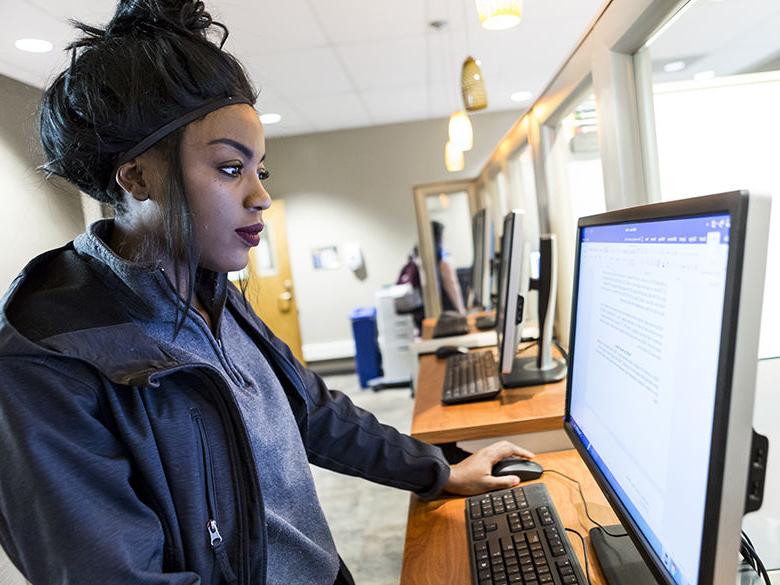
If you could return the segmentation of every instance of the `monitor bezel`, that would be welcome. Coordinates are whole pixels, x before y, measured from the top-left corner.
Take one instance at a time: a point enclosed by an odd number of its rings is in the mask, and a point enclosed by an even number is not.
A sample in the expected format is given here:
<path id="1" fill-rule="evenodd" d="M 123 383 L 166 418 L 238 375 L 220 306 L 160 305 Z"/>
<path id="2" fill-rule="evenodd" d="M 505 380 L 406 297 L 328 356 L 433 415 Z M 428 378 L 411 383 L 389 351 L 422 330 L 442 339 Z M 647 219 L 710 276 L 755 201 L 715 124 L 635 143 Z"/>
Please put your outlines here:
<path id="1" fill-rule="evenodd" d="M 473 247 L 472 280 L 471 284 L 476 305 L 485 309 L 490 309 L 490 263 L 488 217 L 486 208 L 482 208 L 472 215 L 472 241 Z"/>
<path id="2" fill-rule="evenodd" d="M 496 308 L 496 330 L 499 342 L 498 347 L 499 353 L 498 370 L 501 375 L 511 373 L 525 319 L 525 314 L 518 323 L 517 316 L 517 298 L 524 293 L 527 297 L 527 276 L 525 252 L 524 225 L 524 212 L 519 210 L 512 210 L 505 216 L 503 224 L 501 258 L 502 265 L 506 261 L 506 285 L 502 292 L 503 284 L 501 278 L 503 270 L 503 265 L 499 267 L 499 301 Z M 499 315 L 499 306 L 501 307 L 503 315 Z M 507 338 L 512 338 L 509 342 L 511 346 L 507 344 Z M 515 302 L 510 303 L 511 298 Z"/>
<path id="3" fill-rule="evenodd" d="M 711 446 L 699 565 L 698 583 L 712 583 L 715 573 L 716 557 L 727 450 L 727 434 L 722 430 L 728 428 L 732 394 L 733 373 L 737 344 L 737 331 L 748 216 L 748 194 L 744 191 L 735 191 L 708 196 L 678 200 L 619 210 L 581 218 L 578 223 L 572 294 L 572 310 L 570 328 L 570 368 L 573 367 L 576 349 L 576 316 L 577 312 L 582 229 L 587 227 L 679 219 L 727 213 L 730 217 L 729 247 L 726 276 Z M 652 572 L 663 584 L 676 585 L 660 558 L 656 554 L 589 453 L 571 424 L 570 407 L 573 375 L 570 370 L 567 382 L 564 429 Z"/>

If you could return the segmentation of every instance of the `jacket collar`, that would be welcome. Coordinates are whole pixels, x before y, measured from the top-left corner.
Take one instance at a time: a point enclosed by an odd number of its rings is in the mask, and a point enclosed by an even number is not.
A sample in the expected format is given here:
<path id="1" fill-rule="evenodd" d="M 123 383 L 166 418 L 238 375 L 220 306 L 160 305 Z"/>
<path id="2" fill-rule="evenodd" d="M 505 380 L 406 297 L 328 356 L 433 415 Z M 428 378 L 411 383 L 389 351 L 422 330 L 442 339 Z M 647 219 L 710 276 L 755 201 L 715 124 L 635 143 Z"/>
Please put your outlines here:
<path id="1" fill-rule="evenodd" d="M 184 356 L 173 348 L 163 347 L 135 324 L 133 318 L 154 318 L 154 308 L 119 276 L 97 257 L 87 254 L 79 254 L 72 242 L 60 248 L 46 252 L 32 260 L 16 278 L 0 302 L 0 357 L 70 357 L 90 364 L 114 383 L 145 386 L 156 386 L 155 378 L 164 370 L 181 366 L 186 362 Z M 221 312 L 227 301 L 228 285 L 226 275 L 199 270 L 201 291 L 212 296 L 200 297 Z"/>
<path id="2" fill-rule="evenodd" d="M 134 319 L 169 324 L 172 338 L 176 320 L 185 304 L 164 272 L 161 261 L 147 262 L 130 261 L 117 255 L 108 245 L 114 226 L 114 219 L 105 219 L 94 222 L 73 241 L 74 249 L 82 256 L 95 259 L 112 271 L 140 301 L 144 310 L 131 313 Z M 224 309 L 227 287 L 227 279 L 226 275 L 199 268 L 195 276 L 195 293 L 205 307 L 214 323 L 218 326 Z M 178 314 L 176 310 L 178 304 L 180 310 Z"/>

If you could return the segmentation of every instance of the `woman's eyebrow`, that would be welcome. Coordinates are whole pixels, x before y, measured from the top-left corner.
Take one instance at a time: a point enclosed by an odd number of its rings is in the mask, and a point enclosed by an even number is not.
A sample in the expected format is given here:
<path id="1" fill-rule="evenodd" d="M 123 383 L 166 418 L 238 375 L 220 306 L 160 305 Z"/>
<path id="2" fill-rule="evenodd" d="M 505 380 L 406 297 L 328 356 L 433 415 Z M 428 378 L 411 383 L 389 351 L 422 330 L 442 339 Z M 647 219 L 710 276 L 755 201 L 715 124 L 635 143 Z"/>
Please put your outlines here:
<path id="1" fill-rule="evenodd" d="M 229 138 L 220 138 L 209 141 L 208 145 L 222 143 L 232 147 L 241 152 L 246 157 L 250 159 L 254 158 L 254 152 L 250 148 L 239 142 Z"/>

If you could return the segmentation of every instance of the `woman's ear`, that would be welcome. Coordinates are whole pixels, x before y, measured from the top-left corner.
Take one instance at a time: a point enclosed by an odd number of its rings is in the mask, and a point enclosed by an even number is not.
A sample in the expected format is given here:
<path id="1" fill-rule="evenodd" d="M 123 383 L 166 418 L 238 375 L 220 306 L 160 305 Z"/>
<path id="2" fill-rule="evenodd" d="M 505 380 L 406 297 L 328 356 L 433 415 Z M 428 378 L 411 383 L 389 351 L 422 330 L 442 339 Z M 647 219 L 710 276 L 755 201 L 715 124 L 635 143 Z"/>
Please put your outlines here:
<path id="1" fill-rule="evenodd" d="M 151 185 L 150 176 L 151 168 L 142 157 L 137 157 L 120 166 L 116 171 L 115 180 L 120 187 L 137 201 L 144 201 L 150 198 Z"/>

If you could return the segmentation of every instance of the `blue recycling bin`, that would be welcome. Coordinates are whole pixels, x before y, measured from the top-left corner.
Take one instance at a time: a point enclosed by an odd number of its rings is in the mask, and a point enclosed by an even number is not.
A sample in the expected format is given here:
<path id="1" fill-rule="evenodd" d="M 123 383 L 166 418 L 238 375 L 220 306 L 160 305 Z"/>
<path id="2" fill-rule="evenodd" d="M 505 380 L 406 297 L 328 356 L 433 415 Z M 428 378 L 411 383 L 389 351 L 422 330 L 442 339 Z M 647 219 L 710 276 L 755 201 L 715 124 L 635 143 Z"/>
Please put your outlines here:
<path id="1" fill-rule="evenodd" d="M 378 336 L 376 318 L 376 310 L 373 306 L 368 308 L 357 308 L 351 311 L 349 315 L 351 321 L 356 352 L 355 357 L 357 371 L 361 387 L 367 389 L 369 380 L 380 377 L 382 373 L 381 366 L 381 355 L 377 340 Z"/>

